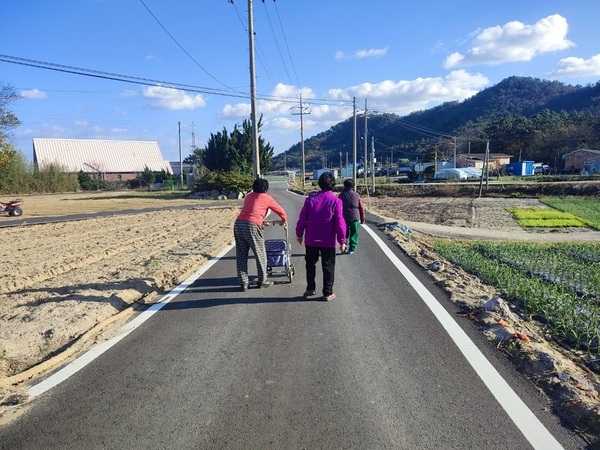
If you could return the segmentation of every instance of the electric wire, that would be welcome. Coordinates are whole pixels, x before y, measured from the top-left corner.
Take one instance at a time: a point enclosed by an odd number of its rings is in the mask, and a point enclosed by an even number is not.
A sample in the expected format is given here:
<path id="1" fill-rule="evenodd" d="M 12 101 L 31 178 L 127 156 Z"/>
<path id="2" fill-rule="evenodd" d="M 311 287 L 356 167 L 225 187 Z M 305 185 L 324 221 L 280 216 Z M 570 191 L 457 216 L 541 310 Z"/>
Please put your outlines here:
<path id="1" fill-rule="evenodd" d="M 261 56 L 263 52 L 261 47 L 260 42 L 257 42 L 256 33 L 255 34 L 256 56 L 267 77 L 270 81 L 271 85 L 275 86 L 275 83 L 269 71 L 269 70 L 264 62 L 264 58 Z M 249 31 L 238 9 L 233 0 L 228 0 L 233 6 L 239 20 L 242 28 L 247 38 L 249 38 Z"/>
<path id="2" fill-rule="evenodd" d="M 156 16 L 149 8 L 144 2 L 143 0 L 139 0 L 140 2 L 159 25 L 165 32 L 175 43 L 188 57 L 192 61 L 209 76 L 217 82 L 223 86 L 234 92 L 240 93 L 240 92 L 222 82 L 214 76 L 209 72 L 194 59 L 190 54 L 174 37 L 166 28 Z"/>
<path id="3" fill-rule="evenodd" d="M 267 19 L 276 47 L 284 68 L 286 74 L 291 86 L 295 86 L 293 82 L 288 71 L 287 66 L 280 47 L 269 13 L 265 2 L 263 0 L 263 6 Z"/>
<path id="4" fill-rule="evenodd" d="M 293 59 L 290 51 L 285 32 L 279 11 L 278 9 L 276 0 L 274 0 L 275 9 L 277 13 L 277 15 L 281 30 L 284 41 L 290 61 L 290 63 L 292 67 L 298 88 L 301 86 L 298 78 Z"/>
<path id="5" fill-rule="evenodd" d="M 59 64 L 0 54 L 0 61 L 8 63 L 21 65 L 72 74 L 133 84 L 148 86 L 158 86 L 190 92 L 202 93 L 204 94 L 246 99 L 250 97 L 250 93 L 236 93 L 220 89 L 197 86 L 179 83 L 125 75 Z M 296 104 L 298 99 L 291 97 L 286 97 L 266 95 L 258 95 L 256 99 L 268 101 L 275 101 L 285 103 Z M 340 103 L 338 101 L 322 100 L 317 99 L 314 101 L 321 101 L 325 104 L 336 105 Z"/>

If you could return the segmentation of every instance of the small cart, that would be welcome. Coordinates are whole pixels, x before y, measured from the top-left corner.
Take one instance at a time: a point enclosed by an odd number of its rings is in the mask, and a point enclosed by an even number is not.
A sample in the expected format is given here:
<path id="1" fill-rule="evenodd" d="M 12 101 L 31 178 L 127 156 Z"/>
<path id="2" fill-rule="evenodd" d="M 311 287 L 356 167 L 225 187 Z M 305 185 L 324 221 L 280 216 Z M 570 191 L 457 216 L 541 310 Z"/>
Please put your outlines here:
<path id="1" fill-rule="evenodd" d="M 265 239 L 265 244 L 267 259 L 267 272 L 268 276 L 279 274 L 287 276 L 290 283 L 292 283 L 294 274 L 294 267 L 291 261 L 291 244 L 288 240 L 288 225 L 287 222 L 283 226 L 285 234 L 285 239 Z M 264 220 L 265 230 L 279 224 L 280 220 Z"/>

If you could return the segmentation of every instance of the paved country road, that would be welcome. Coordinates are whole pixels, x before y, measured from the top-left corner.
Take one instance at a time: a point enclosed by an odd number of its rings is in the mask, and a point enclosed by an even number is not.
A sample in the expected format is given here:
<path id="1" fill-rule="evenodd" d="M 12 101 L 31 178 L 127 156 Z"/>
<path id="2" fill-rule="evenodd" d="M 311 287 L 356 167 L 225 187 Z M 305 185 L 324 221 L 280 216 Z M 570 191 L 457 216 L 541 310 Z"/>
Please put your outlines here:
<path id="1" fill-rule="evenodd" d="M 585 443 L 558 421 L 537 390 L 492 347 L 470 321 L 456 318 L 457 309 L 440 289 L 375 227 L 362 227 L 358 252 L 337 257 L 335 301 L 304 300 L 301 296 L 305 289 L 303 248 L 292 241 L 296 275 L 291 285 L 283 275 L 272 288 L 239 292 L 235 275 L 235 249 L 230 249 L 183 292 L 168 297 L 165 302 L 138 316 L 149 318 L 78 371 L 47 391 L 42 388 L 26 414 L 0 429 L 0 449 L 126 448 L 131 449 L 385 449 L 526 449 L 586 449 Z M 273 182 L 271 192 L 288 212 L 292 231 L 303 198 L 285 191 L 284 186 Z"/>

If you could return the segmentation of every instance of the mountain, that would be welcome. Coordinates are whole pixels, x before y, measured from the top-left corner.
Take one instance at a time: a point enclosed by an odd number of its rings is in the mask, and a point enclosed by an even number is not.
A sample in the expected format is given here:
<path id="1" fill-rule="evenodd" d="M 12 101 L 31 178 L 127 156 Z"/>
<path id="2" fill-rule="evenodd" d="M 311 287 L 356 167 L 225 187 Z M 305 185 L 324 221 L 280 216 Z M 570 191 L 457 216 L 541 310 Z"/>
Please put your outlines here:
<path id="1" fill-rule="evenodd" d="M 369 114 L 367 121 L 368 153 L 373 142 L 377 162 L 388 163 L 405 157 L 413 161 L 428 161 L 436 152 L 443 157 L 453 153 L 455 142 L 457 153 L 484 153 L 488 140 L 491 153 L 506 153 L 518 158 L 554 162 L 556 156 L 580 148 L 600 148 L 600 82 L 586 86 L 576 86 L 528 77 L 513 76 L 461 102 L 447 102 L 427 110 L 417 111 L 402 117 L 395 114 Z M 305 141 L 305 170 L 321 168 L 325 160 L 328 167 L 338 167 L 347 160 L 352 164 L 353 148 L 353 117 Z M 271 170 L 302 167 L 301 145 L 299 143 L 273 158 Z M 357 118 L 357 159 L 360 163 L 364 158 L 364 115 Z"/>

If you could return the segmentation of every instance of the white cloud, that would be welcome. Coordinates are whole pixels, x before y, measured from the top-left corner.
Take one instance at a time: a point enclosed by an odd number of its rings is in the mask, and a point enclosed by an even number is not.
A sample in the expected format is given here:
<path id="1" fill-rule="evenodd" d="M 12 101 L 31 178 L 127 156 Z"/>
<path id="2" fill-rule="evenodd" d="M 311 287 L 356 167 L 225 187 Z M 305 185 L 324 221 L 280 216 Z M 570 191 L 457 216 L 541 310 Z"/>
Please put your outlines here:
<path id="1" fill-rule="evenodd" d="M 534 24 L 528 25 L 518 21 L 513 21 L 501 26 L 490 27 L 476 32 L 470 49 L 464 54 L 456 52 L 447 57 L 444 63 L 444 68 L 465 67 L 481 64 L 495 65 L 507 62 L 528 61 L 540 54 L 563 50 L 574 45 L 571 41 L 566 39 L 568 28 L 567 20 L 562 16 L 555 14 L 542 19 Z"/>
<path id="2" fill-rule="evenodd" d="M 143 93 L 144 97 L 148 98 L 153 100 L 150 106 L 161 109 L 176 110 L 188 109 L 192 110 L 203 107 L 207 104 L 201 94 L 192 95 L 180 90 L 159 86 L 152 86 L 144 89 Z"/>
<path id="3" fill-rule="evenodd" d="M 380 49 L 365 49 L 357 50 L 351 54 L 347 54 L 342 51 L 337 51 L 334 57 L 339 60 L 344 59 L 354 59 L 377 58 L 383 56 L 388 53 L 388 47 Z"/>
<path id="4" fill-rule="evenodd" d="M 562 58 L 558 63 L 555 69 L 552 71 L 551 76 L 558 77 L 577 77 L 600 76 L 600 54 L 598 54 L 586 60 L 586 59 L 575 57 Z"/>
<path id="5" fill-rule="evenodd" d="M 489 84 L 489 80 L 481 74 L 471 74 L 462 69 L 450 73 L 445 77 L 437 77 L 417 78 L 413 80 L 401 80 L 397 81 L 387 80 L 376 83 L 364 83 L 344 89 L 333 89 L 328 92 L 328 97 L 333 99 L 350 101 L 353 97 L 368 99 L 368 104 L 373 104 L 375 109 L 387 112 L 395 112 L 402 115 L 418 110 L 424 109 L 448 101 L 461 101 L 474 95 L 482 88 Z"/>
<path id="6" fill-rule="evenodd" d="M 38 89 L 33 89 L 29 90 L 24 90 L 20 92 L 20 96 L 25 99 L 32 100 L 42 100 L 47 98 L 48 97 L 46 93 L 45 92 Z"/>
<path id="7" fill-rule="evenodd" d="M 302 95 L 304 104 L 316 95 L 310 88 L 303 88 L 299 89 L 294 86 L 286 85 L 282 83 L 278 83 L 268 95 L 264 96 L 270 100 L 257 100 L 257 109 L 259 114 L 263 114 L 265 118 L 278 114 L 292 114 L 294 108 L 299 108 L 300 95 Z M 239 103 L 233 105 L 229 104 L 225 105 L 221 110 L 219 114 L 219 118 L 237 120 L 249 119 L 251 114 L 251 107 L 250 103 Z"/>
<path id="8" fill-rule="evenodd" d="M 489 80 L 483 75 L 470 73 L 464 70 L 456 70 L 443 77 L 430 77 L 396 81 L 386 80 L 375 83 L 363 83 L 350 87 L 330 89 L 326 94 L 317 96 L 310 88 L 297 89 L 293 86 L 278 84 L 269 96 L 274 100 L 259 100 L 257 106 L 258 114 L 263 114 L 263 126 L 260 133 L 270 142 L 277 145 L 276 153 L 285 150 L 300 140 L 299 94 L 302 93 L 303 101 L 306 108 L 303 118 L 304 137 L 307 138 L 325 130 L 351 117 L 353 112 L 352 98 L 357 98 L 357 109 L 361 109 L 367 97 L 369 110 L 388 113 L 395 113 L 402 116 L 418 110 L 422 110 L 449 101 L 461 101 L 474 95 L 489 84 Z M 218 117 L 236 122 L 250 118 L 250 102 L 224 106 Z"/>

